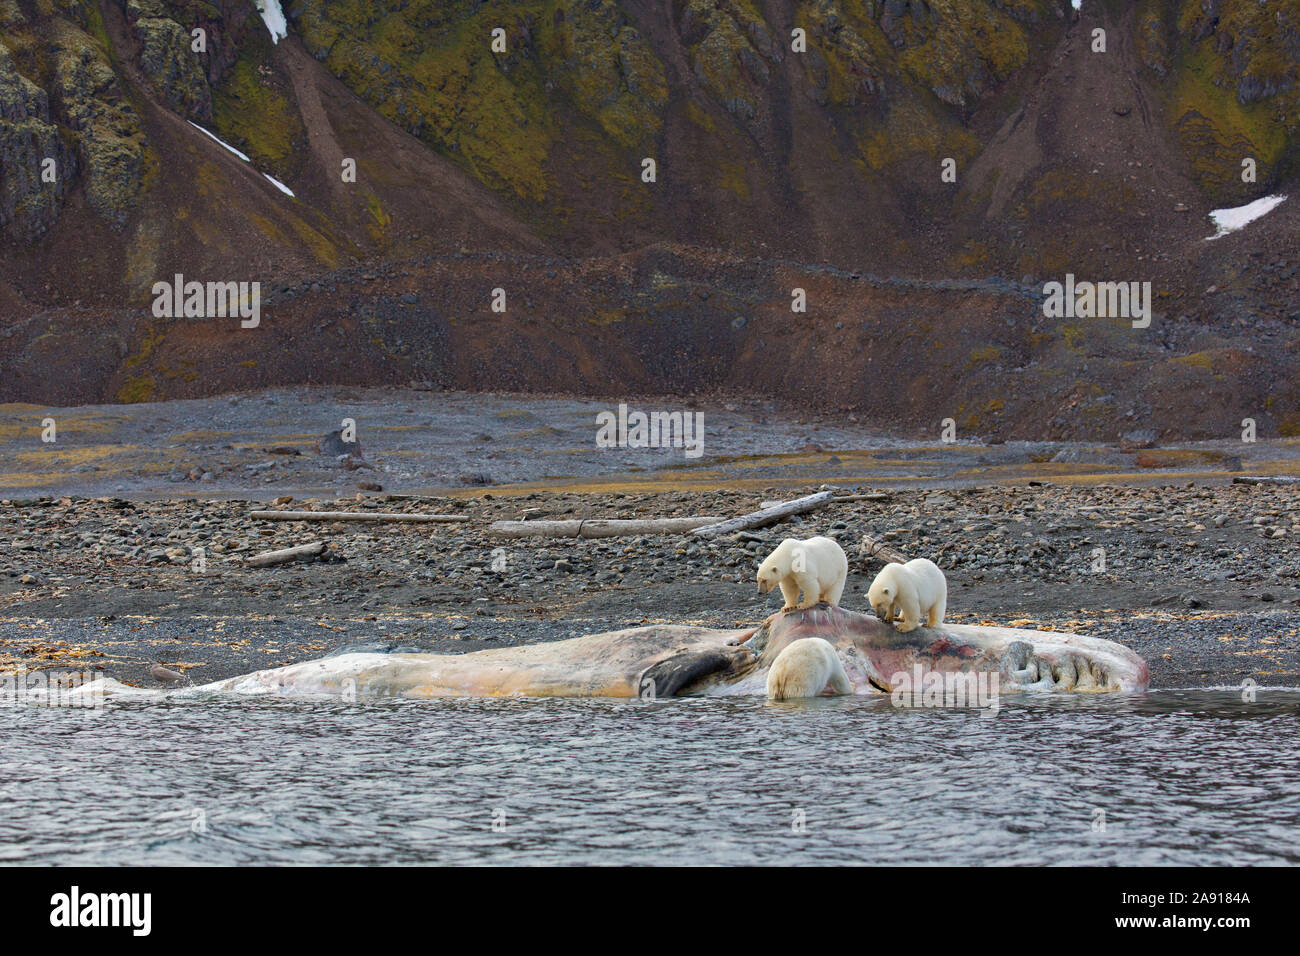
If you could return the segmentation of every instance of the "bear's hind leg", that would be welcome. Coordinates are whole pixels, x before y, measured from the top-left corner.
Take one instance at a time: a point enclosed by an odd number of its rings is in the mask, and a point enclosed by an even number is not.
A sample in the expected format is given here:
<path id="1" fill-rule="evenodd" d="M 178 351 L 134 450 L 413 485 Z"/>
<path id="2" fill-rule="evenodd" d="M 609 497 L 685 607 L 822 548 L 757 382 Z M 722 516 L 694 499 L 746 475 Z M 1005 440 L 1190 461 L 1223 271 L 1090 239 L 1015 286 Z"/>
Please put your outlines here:
<path id="1" fill-rule="evenodd" d="M 928 617 L 928 626 L 933 627 L 939 626 L 943 621 L 946 610 L 946 595 L 941 594 L 937 599 L 930 609 Z"/>
<path id="2" fill-rule="evenodd" d="M 803 602 L 795 605 L 799 609 L 805 609 L 813 607 L 818 601 L 820 597 L 820 590 L 819 583 L 815 577 L 805 574 L 797 574 L 793 577 L 803 594 Z"/>
<path id="3" fill-rule="evenodd" d="M 896 626 L 899 631 L 905 633 L 909 632 L 920 626 L 920 614 L 919 603 L 915 595 L 909 595 L 900 599 L 898 603 L 902 619 Z"/>
<path id="4" fill-rule="evenodd" d="M 823 592 L 822 599 L 834 607 L 839 606 L 842 595 L 846 582 L 846 575 L 841 575 L 830 587 Z"/>
<path id="5" fill-rule="evenodd" d="M 853 685 L 849 680 L 837 653 L 831 653 L 831 674 L 827 686 L 836 695 L 850 695 L 854 693 Z"/>

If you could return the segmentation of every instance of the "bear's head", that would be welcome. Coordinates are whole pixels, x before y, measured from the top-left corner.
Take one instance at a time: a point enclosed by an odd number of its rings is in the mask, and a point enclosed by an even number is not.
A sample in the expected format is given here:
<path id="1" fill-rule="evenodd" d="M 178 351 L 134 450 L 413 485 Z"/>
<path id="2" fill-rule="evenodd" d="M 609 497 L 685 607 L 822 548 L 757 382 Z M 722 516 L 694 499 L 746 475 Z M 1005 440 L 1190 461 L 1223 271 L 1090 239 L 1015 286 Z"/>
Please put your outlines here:
<path id="1" fill-rule="evenodd" d="M 890 614 L 898 594 L 898 588 L 894 565 L 887 565 L 875 578 L 868 592 L 868 601 L 879 619 L 887 620 Z"/>
<path id="2" fill-rule="evenodd" d="M 757 580 L 759 593 L 764 594 L 769 592 L 779 584 L 781 580 L 789 574 L 790 564 L 788 554 L 792 546 L 797 543 L 791 539 L 786 539 L 765 559 L 759 567 L 757 574 Z"/>

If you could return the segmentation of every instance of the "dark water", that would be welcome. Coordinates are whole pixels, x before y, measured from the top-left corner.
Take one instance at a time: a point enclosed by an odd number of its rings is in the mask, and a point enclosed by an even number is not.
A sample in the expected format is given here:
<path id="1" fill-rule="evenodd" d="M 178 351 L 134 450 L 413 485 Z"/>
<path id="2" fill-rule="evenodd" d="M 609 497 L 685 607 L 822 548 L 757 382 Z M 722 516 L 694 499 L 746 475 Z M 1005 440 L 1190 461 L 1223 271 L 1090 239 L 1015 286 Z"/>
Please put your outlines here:
<path id="1" fill-rule="evenodd" d="M 1300 692 L 1263 690 L 1253 705 L 1231 691 L 1161 691 L 1138 697 L 1020 696 L 990 719 L 970 710 L 895 710 L 885 698 L 773 704 L 760 699 L 457 701 L 377 703 L 220 698 L 110 704 L 102 713 L 12 705 L 0 707 L 0 863 L 546 863 L 1231 864 L 1300 863 Z"/>

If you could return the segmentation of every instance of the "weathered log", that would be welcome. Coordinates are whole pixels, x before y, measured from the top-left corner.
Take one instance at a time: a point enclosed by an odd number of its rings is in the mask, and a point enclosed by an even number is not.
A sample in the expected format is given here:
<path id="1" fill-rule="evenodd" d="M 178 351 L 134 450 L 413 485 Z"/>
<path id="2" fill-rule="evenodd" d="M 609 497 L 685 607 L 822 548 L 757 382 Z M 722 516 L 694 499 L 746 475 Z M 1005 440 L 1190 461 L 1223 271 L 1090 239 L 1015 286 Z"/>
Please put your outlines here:
<path id="1" fill-rule="evenodd" d="M 832 503 L 864 501 L 875 501 L 882 502 L 891 500 L 892 495 L 884 492 L 873 492 L 869 493 L 838 494 L 833 497 Z M 783 503 L 783 500 L 765 500 L 760 503 L 761 508 L 775 507 Z"/>
<path id="2" fill-rule="evenodd" d="M 706 538 L 768 525 L 788 517 L 817 510 L 829 504 L 833 499 L 833 492 L 823 491 L 744 515 L 694 529 L 693 534 Z"/>
<path id="3" fill-rule="evenodd" d="M 1261 485 L 1265 484 L 1288 485 L 1300 483 L 1300 477 L 1290 476 L 1235 476 L 1233 479 L 1233 484 Z"/>
<path id="4" fill-rule="evenodd" d="M 262 567 L 281 564 L 296 561 L 300 559 L 319 556 L 323 553 L 326 547 L 325 542 L 318 541 L 280 550 L 267 552 L 245 559 L 245 566 L 250 567 Z"/>
<path id="5" fill-rule="evenodd" d="M 864 534 L 862 540 L 862 551 L 869 558 L 879 559 L 883 563 L 906 563 L 908 559 L 900 552 L 890 546 L 885 544 L 876 536 L 869 534 Z"/>
<path id="6" fill-rule="evenodd" d="M 382 522 L 427 523 L 442 523 L 469 522 L 471 517 L 463 515 L 368 512 L 306 511 L 259 510 L 251 512 L 251 517 L 255 519 L 278 521 L 359 521 Z"/>
<path id="7" fill-rule="evenodd" d="M 533 536 L 577 538 L 598 538 L 645 534 L 679 533 L 724 520 L 715 516 L 645 519 L 581 519 L 559 520 L 503 521 L 492 522 L 487 531 L 491 536 L 516 538 Z"/>

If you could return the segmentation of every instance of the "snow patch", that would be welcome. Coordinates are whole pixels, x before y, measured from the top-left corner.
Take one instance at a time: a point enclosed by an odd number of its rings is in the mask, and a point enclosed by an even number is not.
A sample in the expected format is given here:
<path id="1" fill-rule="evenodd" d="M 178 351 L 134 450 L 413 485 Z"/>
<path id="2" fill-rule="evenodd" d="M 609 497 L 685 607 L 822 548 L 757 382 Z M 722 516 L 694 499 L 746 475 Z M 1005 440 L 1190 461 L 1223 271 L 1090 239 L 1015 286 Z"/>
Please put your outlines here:
<path id="1" fill-rule="evenodd" d="M 226 143 L 209 131 L 191 121 L 188 121 L 190 125 L 204 134 L 227 150 L 237 156 L 245 162 L 251 163 L 250 157 L 234 147 Z"/>
<path id="2" fill-rule="evenodd" d="M 279 0 L 254 0 L 255 5 L 270 33 L 274 44 L 278 44 L 279 40 L 287 37 L 287 22 Z"/>
<path id="3" fill-rule="evenodd" d="M 1261 217 L 1287 199 L 1286 195 L 1275 195 L 1262 198 L 1240 207 L 1213 210 L 1209 214 L 1217 229 L 1216 234 L 1207 238 L 1207 241 L 1216 239 L 1241 229 L 1251 222 Z"/>
<path id="4" fill-rule="evenodd" d="M 234 147 L 226 143 L 209 131 L 191 121 L 187 121 L 193 127 L 245 162 L 253 165 L 250 157 Z M 295 198 L 295 194 L 283 183 L 266 173 L 261 173 L 265 178 L 283 193 L 291 198 Z"/>
<path id="5" fill-rule="evenodd" d="M 294 193 L 289 188 L 269 174 L 263 173 L 264 177 L 283 193 L 292 198 L 294 197 Z"/>

